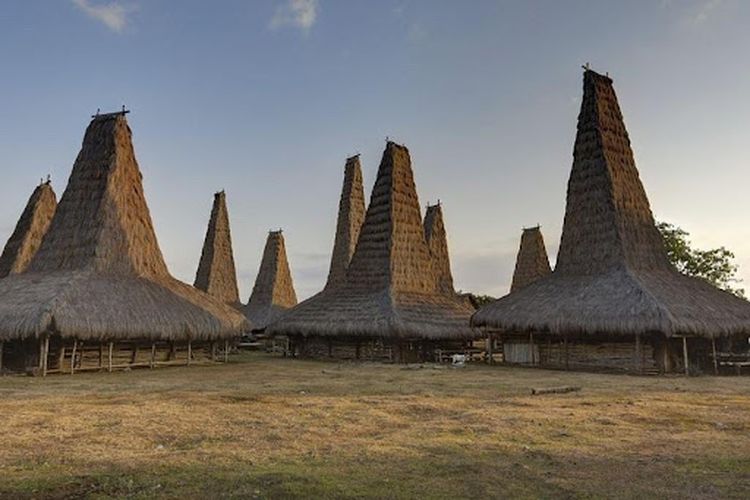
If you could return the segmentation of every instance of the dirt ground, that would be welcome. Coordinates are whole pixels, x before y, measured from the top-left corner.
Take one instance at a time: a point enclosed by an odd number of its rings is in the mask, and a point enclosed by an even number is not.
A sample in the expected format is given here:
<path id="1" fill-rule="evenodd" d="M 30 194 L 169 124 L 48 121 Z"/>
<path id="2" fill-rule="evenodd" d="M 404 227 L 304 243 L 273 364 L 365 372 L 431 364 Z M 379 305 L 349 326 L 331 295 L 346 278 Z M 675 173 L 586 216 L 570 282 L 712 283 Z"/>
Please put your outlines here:
<path id="1" fill-rule="evenodd" d="M 7 498 L 215 498 L 230 497 L 253 498 L 454 498 L 458 497 L 583 498 L 595 497 L 746 498 L 750 495 L 750 377 L 641 377 L 575 373 L 477 365 L 459 369 L 430 366 L 417 370 L 394 365 L 289 360 L 258 353 L 235 355 L 228 364 L 39 378 L 0 377 L 0 497 Z M 581 392 L 532 396 L 531 389 L 564 385 L 581 386 Z"/>

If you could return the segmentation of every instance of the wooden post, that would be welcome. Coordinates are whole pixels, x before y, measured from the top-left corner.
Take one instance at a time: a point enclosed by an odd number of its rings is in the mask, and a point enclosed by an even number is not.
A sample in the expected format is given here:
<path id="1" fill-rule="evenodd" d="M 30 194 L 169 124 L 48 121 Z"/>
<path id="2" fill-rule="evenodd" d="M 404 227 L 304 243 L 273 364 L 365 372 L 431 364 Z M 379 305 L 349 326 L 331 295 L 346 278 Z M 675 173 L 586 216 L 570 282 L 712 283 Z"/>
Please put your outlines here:
<path id="1" fill-rule="evenodd" d="M 47 377 L 47 359 L 49 355 L 49 335 L 45 335 L 41 343 L 41 349 L 42 353 L 41 354 L 42 358 L 40 362 L 42 370 L 42 377 Z"/>
<path id="2" fill-rule="evenodd" d="M 168 360 L 171 361 L 175 359 L 176 359 L 176 347 L 174 343 L 175 342 L 170 342 L 170 349 L 168 355 Z"/>
<path id="3" fill-rule="evenodd" d="M 130 364 L 133 365 L 135 364 L 137 359 L 138 353 L 138 346 L 137 342 L 134 342 L 133 347 L 132 355 L 131 356 L 131 360 Z"/>
<path id="4" fill-rule="evenodd" d="M 494 346 L 494 341 L 493 336 L 491 331 L 487 331 L 487 347 L 486 349 L 488 358 L 487 360 L 488 364 L 494 364 L 494 354 L 493 350 Z"/>
<path id="5" fill-rule="evenodd" d="M 531 361 L 531 365 L 534 365 L 535 363 L 534 347 L 533 332 L 529 333 L 530 353 Z"/>
<path id="6" fill-rule="evenodd" d="M 187 363 L 186 361 L 187 366 L 190 366 L 191 362 L 192 354 L 192 343 L 190 339 L 189 338 L 187 345 Z"/>
<path id="7" fill-rule="evenodd" d="M 715 339 L 716 338 L 712 337 L 712 343 L 713 359 L 713 363 L 714 371 L 715 375 L 718 375 L 718 364 Z M 0 348 L 0 352 L 1 354 L 1 350 Z"/>
<path id="8" fill-rule="evenodd" d="M 108 372 L 112 372 L 113 370 L 113 352 L 114 344 L 113 342 L 109 342 L 108 347 Z"/>
<path id="9" fill-rule="evenodd" d="M 635 368 L 638 373 L 641 373 L 641 349 L 640 334 L 636 333 L 635 338 Z"/>
<path id="10" fill-rule="evenodd" d="M 99 345 L 99 349 L 98 364 L 99 369 L 103 368 L 103 359 L 104 355 L 103 351 L 104 351 L 103 345 L 100 341 Z"/>
<path id="11" fill-rule="evenodd" d="M 229 341 L 227 340 L 225 340 L 224 345 L 224 362 L 226 363 L 228 362 L 229 350 Z"/>
<path id="12" fill-rule="evenodd" d="M 215 341 L 214 340 L 211 344 L 211 358 L 213 362 L 216 362 L 217 360 L 217 345 Z"/>
<path id="13" fill-rule="evenodd" d="M 156 343 L 152 343 L 151 347 L 150 366 L 153 369 L 155 365 L 156 347 Z"/>
<path id="14" fill-rule="evenodd" d="M 0 341 L 0 374 L 2 373 L 3 361 L 4 341 Z"/>
<path id="15" fill-rule="evenodd" d="M 687 340 L 685 336 L 682 337 L 683 341 L 683 351 L 684 359 L 685 371 L 685 375 L 688 376 L 689 374 L 689 362 L 688 355 Z"/>
<path id="16" fill-rule="evenodd" d="M 77 339 L 74 339 L 74 343 L 73 345 L 71 358 L 70 367 L 70 373 L 74 375 L 75 369 L 75 362 L 77 351 L 78 346 Z"/>

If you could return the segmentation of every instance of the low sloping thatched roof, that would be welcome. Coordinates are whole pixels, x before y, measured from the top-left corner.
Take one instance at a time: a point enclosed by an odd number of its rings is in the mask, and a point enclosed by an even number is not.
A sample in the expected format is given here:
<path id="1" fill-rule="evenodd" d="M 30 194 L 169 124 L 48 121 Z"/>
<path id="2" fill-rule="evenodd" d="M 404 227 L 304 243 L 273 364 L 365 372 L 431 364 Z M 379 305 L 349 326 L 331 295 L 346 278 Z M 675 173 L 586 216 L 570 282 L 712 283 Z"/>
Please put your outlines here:
<path id="1" fill-rule="evenodd" d="M 289 309 L 297 304 L 297 298 L 286 253 L 285 244 L 283 234 L 281 230 L 269 232 L 259 270 L 251 296 L 244 312 L 256 330 L 264 329 L 267 325 L 280 317 Z"/>
<path id="2" fill-rule="evenodd" d="M 525 287 L 541 278 L 550 274 L 551 270 L 542 234 L 539 226 L 530 228 L 524 228 L 517 257 L 510 292 L 515 292 Z"/>
<path id="3" fill-rule="evenodd" d="M 365 214 L 365 205 L 362 174 L 359 155 L 348 158 L 346 162 L 344 180 L 339 205 L 336 232 L 328 278 L 326 284 L 326 288 L 337 286 L 345 281 L 346 272 L 355 249 Z"/>
<path id="4" fill-rule="evenodd" d="M 573 163 L 568 188 L 566 212 L 557 264 L 552 274 L 481 309 L 472 317 L 475 325 L 499 328 L 507 331 L 520 330 L 548 331 L 557 334 L 586 334 L 631 335 L 643 333 L 661 333 L 665 335 L 691 335 L 711 337 L 735 333 L 750 333 L 750 303 L 714 287 L 705 281 L 680 275 L 669 263 L 660 234 L 655 225 L 647 197 L 636 168 L 630 142 L 610 78 L 588 70 L 584 74 L 584 95 L 579 116 Z"/>
<path id="5" fill-rule="evenodd" d="M 41 245 L 42 240 L 48 229 L 57 207 L 57 199 L 50 182 L 48 181 L 36 187 L 31 196 L 19 220 L 0 257 L 0 278 L 24 272 Z"/>
<path id="6" fill-rule="evenodd" d="M 431 206 L 428 204 L 424 220 L 424 226 L 425 238 L 428 245 L 437 277 L 439 287 L 443 292 L 450 293 L 454 292 L 454 287 L 449 255 L 448 249 L 447 236 L 443 218 L 442 207 L 439 203 Z"/>
<path id="7" fill-rule="evenodd" d="M 195 287 L 222 301 L 238 308 L 240 303 L 227 206 L 225 191 L 215 193 L 212 210 L 205 238 L 201 257 L 194 284 Z"/>
<path id="8" fill-rule="evenodd" d="M 66 189 L 40 249 L 32 260 L 26 272 L 0 280 L 0 339 L 37 336 L 44 333 L 88 339 L 144 338 L 177 340 L 227 338 L 240 333 L 247 325 L 245 318 L 237 311 L 202 292 L 170 276 L 158 245 L 143 191 L 141 176 L 131 141 L 131 132 L 123 112 L 96 116 L 88 127 Z"/>
<path id="9" fill-rule="evenodd" d="M 356 249 L 346 274 L 346 281 L 339 286 L 324 290 L 291 310 L 280 320 L 269 327 L 270 332 L 276 334 L 373 337 L 411 339 L 458 339 L 475 337 L 475 332 L 467 325 L 473 308 L 452 291 L 448 293 L 440 288 L 436 271 L 425 237 L 409 154 L 405 147 L 389 142 L 384 152 Z"/>

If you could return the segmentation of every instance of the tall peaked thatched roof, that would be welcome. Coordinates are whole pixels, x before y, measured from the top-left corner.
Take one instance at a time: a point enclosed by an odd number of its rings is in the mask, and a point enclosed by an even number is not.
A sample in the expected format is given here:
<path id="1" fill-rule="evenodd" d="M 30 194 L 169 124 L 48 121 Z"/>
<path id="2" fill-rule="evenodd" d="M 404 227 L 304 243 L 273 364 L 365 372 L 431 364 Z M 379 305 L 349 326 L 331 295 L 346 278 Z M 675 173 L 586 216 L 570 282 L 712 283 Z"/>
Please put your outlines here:
<path id="1" fill-rule="evenodd" d="M 202 292 L 175 279 L 169 274 L 158 245 L 143 191 L 141 177 L 131 140 L 131 132 L 123 112 L 95 116 L 87 130 L 67 186 L 43 243 L 25 272 L 0 281 L 0 338 L 36 336 L 46 332 L 81 338 L 119 338 L 206 339 L 234 336 L 247 326 L 245 318 L 237 311 Z"/>
<path id="2" fill-rule="evenodd" d="M 434 205 L 428 205 L 424 220 L 424 228 L 425 236 L 433 261 L 438 281 L 438 285 L 442 291 L 449 293 L 454 291 L 453 279 L 451 271 L 447 240 L 447 234 L 445 228 L 441 203 Z"/>
<path id="3" fill-rule="evenodd" d="M 0 278 L 4 278 L 10 274 L 16 274 L 24 272 L 38 250 L 48 229 L 57 207 L 57 199 L 50 182 L 48 181 L 36 187 L 31 196 L 19 220 L 0 257 Z"/>
<path id="4" fill-rule="evenodd" d="M 297 298 L 287 258 L 283 234 L 280 230 L 269 232 L 257 277 L 250 299 L 245 309 L 245 313 L 255 329 L 262 329 L 277 319 L 286 311 L 297 304 Z"/>
<path id="5" fill-rule="evenodd" d="M 551 273 L 549 261 L 540 227 L 524 228 L 517 257 L 510 292 L 515 292 Z"/>
<path id="6" fill-rule="evenodd" d="M 540 330 L 554 333 L 627 335 L 658 332 L 667 335 L 695 335 L 711 337 L 727 334 L 750 332 L 750 303 L 717 289 L 705 281 L 680 275 L 668 262 L 662 239 L 655 225 L 647 197 L 636 168 L 630 142 L 610 78 L 588 70 L 584 74 L 584 95 L 579 116 L 562 238 L 556 268 L 552 274 L 479 310 L 473 317 L 473 324 L 511 330 Z"/>
<path id="7" fill-rule="evenodd" d="M 335 240 L 326 287 L 336 286 L 344 282 L 347 269 L 355 249 L 365 214 L 365 205 L 362 174 L 359 155 L 346 159 L 344 181 L 340 198 Z"/>
<path id="8" fill-rule="evenodd" d="M 294 308 L 279 321 L 270 327 L 271 333 L 307 335 L 383 337 L 408 339 L 429 338 L 437 339 L 458 338 L 471 338 L 476 334 L 467 325 L 472 308 L 454 293 L 448 293 L 439 286 L 438 276 L 425 237 L 409 154 L 405 147 L 389 142 L 385 149 L 357 245 L 346 275 L 346 281 L 339 286 L 325 290 Z"/>
<path id="9" fill-rule="evenodd" d="M 235 266 L 225 191 L 215 193 L 212 210 L 199 265 L 194 283 L 195 287 L 228 304 L 236 306 L 240 303 Z"/>

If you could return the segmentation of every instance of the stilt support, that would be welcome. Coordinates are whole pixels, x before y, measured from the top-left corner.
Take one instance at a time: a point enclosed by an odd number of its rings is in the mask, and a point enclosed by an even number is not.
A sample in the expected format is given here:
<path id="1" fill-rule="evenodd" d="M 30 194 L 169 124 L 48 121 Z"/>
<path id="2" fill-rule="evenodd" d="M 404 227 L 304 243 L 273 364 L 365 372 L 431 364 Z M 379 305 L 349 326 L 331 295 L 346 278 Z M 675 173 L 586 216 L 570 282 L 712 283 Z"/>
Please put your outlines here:
<path id="1" fill-rule="evenodd" d="M 149 366 L 153 369 L 155 365 L 156 349 L 156 344 L 152 342 L 151 346 L 151 350 L 150 361 Z"/>
<path id="2" fill-rule="evenodd" d="M 689 360 L 688 355 L 687 338 L 683 336 L 682 338 L 683 342 L 683 349 L 684 361 L 685 375 L 688 376 L 689 374 Z"/>
<path id="3" fill-rule="evenodd" d="M 78 341 L 74 340 L 71 357 L 70 368 L 70 374 L 74 374 L 75 370 L 75 366 L 76 356 L 78 348 Z"/>
<path id="4" fill-rule="evenodd" d="M 109 341 L 108 346 L 108 372 L 112 372 L 113 370 L 113 355 L 114 343 Z"/>
<path id="5" fill-rule="evenodd" d="M 713 363 L 714 373 L 716 375 L 718 375 L 718 362 L 717 355 L 715 338 L 712 337 L 712 341 L 711 339 L 712 345 Z"/>
<path id="6" fill-rule="evenodd" d="M 190 367 L 192 356 L 192 344 L 191 340 L 188 340 L 187 347 L 187 360 L 186 365 Z"/>
<path id="7" fill-rule="evenodd" d="M 229 350 L 229 341 L 227 340 L 225 340 L 224 347 L 224 362 L 226 363 L 228 362 Z"/>

